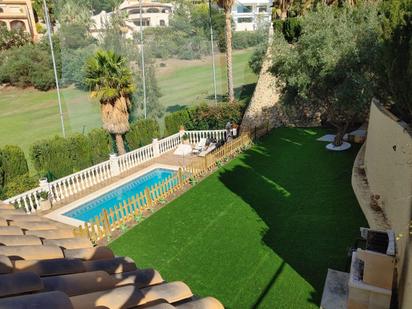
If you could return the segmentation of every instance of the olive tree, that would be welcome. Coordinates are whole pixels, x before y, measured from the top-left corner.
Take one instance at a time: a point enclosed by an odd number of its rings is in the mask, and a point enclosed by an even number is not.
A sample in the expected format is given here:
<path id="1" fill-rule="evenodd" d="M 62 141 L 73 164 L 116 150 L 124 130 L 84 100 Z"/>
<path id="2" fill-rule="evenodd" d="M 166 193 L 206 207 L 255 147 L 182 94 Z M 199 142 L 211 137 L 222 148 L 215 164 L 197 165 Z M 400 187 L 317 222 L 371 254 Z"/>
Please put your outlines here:
<path id="1" fill-rule="evenodd" d="M 364 5 L 337 7 L 324 5 L 320 5 L 313 11 L 302 17 L 302 33 L 297 42 L 290 44 L 279 34 L 275 35 L 273 46 L 273 62 L 272 73 L 276 75 L 286 103 L 295 104 L 305 103 L 314 108 L 325 111 L 324 116 L 328 122 L 337 128 L 337 133 L 334 143 L 337 146 L 341 145 L 343 137 L 351 123 L 356 120 L 362 120 L 373 96 L 377 93 L 377 84 L 374 71 L 380 52 L 381 29 L 376 5 L 369 3 Z"/>

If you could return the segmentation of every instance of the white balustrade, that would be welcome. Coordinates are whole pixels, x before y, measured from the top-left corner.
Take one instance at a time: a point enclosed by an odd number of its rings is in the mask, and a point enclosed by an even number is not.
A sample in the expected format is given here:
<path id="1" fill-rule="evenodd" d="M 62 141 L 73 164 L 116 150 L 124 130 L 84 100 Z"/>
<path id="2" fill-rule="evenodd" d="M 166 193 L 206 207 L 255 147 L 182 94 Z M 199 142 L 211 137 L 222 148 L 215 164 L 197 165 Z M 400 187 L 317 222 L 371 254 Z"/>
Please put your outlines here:
<path id="1" fill-rule="evenodd" d="M 42 191 L 43 193 L 43 188 L 39 187 L 34 189 L 33 189 L 24 193 L 11 198 L 5 201 L 7 203 L 13 204 L 18 208 L 24 208 L 27 213 L 31 213 L 36 211 L 36 210 L 41 208 L 40 206 L 40 202 L 41 198 L 40 195 Z"/>
<path id="2" fill-rule="evenodd" d="M 130 152 L 121 156 L 112 155 L 109 160 L 86 169 L 49 183 L 45 180 L 40 180 L 40 187 L 34 189 L 6 200 L 5 202 L 14 204 L 19 208 L 23 208 L 29 213 L 34 212 L 41 207 L 41 200 L 40 196 L 42 192 L 48 193 L 50 201 L 53 203 L 59 202 L 88 189 L 89 188 L 119 175 L 124 172 L 154 158 L 178 147 L 182 142 L 183 131 L 160 140 L 154 140 L 152 144 L 143 147 Z M 226 130 L 200 130 L 198 131 L 187 131 L 183 132 L 189 136 L 189 142 L 193 144 L 199 142 L 201 138 L 212 138 L 218 141 L 226 139 Z"/>
<path id="3" fill-rule="evenodd" d="M 98 184 L 112 177 L 110 167 L 110 161 L 106 161 L 96 165 L 84 170 L 49 183 L 49 187 L 50 197 L 52 202 L 58 202 L 83 191 L 90 187 Z"/>
<path id="4" fill-rule="evenodd" d="M 119 165 L 120 171 L 121 173 L 126 171 L 138 165 L 154 158 L 154 153 L 152 144 L 145 146 L 136 150 L 130 152 L 118 157 L 119 159 Z"/>
<path id="5" fill-rule="evenodd" d="M 196 131 L 188 131 L 184 132 L 189 136 L 189 142 L 193 144 L 195 144 L 199 142 L 201 138 L 211 138 L 217 140 L 215 141 L 225 140 L 226 138 L 226 130 L 198 130 Z"/>
<path id="6" fill-rule="evenodd" d="M 170 136 L 159 141 L 158 140 L 159 146 L 159 153 L 162 154 L 171 150 L 175 149 L 182 141 L 181 135 L 180 133 L 176 133 L 176 134 Z"/>

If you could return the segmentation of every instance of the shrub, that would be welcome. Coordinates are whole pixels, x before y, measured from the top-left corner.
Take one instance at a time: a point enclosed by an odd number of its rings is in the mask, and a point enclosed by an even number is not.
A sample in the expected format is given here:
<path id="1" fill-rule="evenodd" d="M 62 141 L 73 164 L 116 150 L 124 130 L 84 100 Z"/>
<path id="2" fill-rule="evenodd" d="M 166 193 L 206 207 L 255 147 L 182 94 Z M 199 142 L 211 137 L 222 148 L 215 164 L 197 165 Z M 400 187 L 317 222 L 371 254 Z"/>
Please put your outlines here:
<path id="1" fill-rule="evenodd" d="M 184 109 L 170 114 L 165 117 L 165 134 L 167 135 L 171 135 L 178 132 L 181 126 L 183 126 L 187 129 L 191 129 L 192 128 L 192 124 L 190 118 L 189 110 L 188 109 Z"/>
<path id="2" fill-rule="evenodd" d="M 19 47 L 24 45 L 28 43 L 31 39 L 29 34 L 22 30 L 21 29 L 9 31 L 6 26 L 1 23 L 0 24 L 0 51 L 9 49 L 13 47 Z"/>
<path id="3" fill-rule="evenodd" d="M 140 119 L 130 125 L 130 131 L 126 134 L 125 138 L 129 148 L 134 149 L 150 144 L 154 138 L 160 138 L 160 131 L 159 126 L 156 120 L 152 119 Z"/>
<path id="4" fill-rule="evenodd" d="M 170 135 L 176 133 L 182 125 L 188 130 L 204 130 L 223 129 L 228 121 L 232 121 L 239 123 L 243 114 L 244 105 L 237 103 L 208 104 L 204 103 L 194 107 L 169 114 L 165 119 L 166 135 Z"/>
<path id="5" fill-rule="evenodd" d="M 279 19 L 274 19 L 273 22 L 273 28 L 275 32 L 282 32 L 283 26 L 283 20 Z"/>
<path id="6" fill-rule="evenodd" d="M 267 51 L 268 45 L 267 43 L 263 44 L 259 44 L 255 49 L 251 57 L 248 62 L 249 66 L 255 74 L 259 75 L 262 67 L 263 61 Z"/>
<path id="7" fill-rule="evenodd" d="M 28 173 L 28 166 L 27 161 L 23 152 L 20 147 L 16 146 L 6 146 L 0 150 L 0 187 L 6 186 L 10 180 L 18 176 Z"/>
<path id="8" fill-rule="evenodd" d="M 302 30 L 301 23 L 299 17 L 293 17 L 287 19 L 283 22 L 283 26 L 282 31 L 284 36 L 286 40 L 290 43 L 296 42 L 299 38 L 301 34 Z"/>
<path id="9" fill-rule="evenodd" d="M 93 164 L 97 164 L 102 162 L 108 159 L 109 154 L 112 153 L 113 148 L 112 145 L 112 139 L 109 133 L 105 130 L 101 128 L 93 130 L 87 134 L 88 139 L 90 143 L 91 155 L 91 160 Z"/>
<path id="10" fill-rule="evenodd" d="M 67 138 L 57 137 L 39 141 L 32 145 L 30 152 L 30 156 L 35 168 L 40 175 L 52 180 L 60 178 L 89 167 L 108 159 L 111 148 L 111 137 L 101 129 L 95 129 L 87 135 L 79 134 L 75 134 Z"/>
<path id="11" fill-rule="evenodd" d="M 33 86 L 40 90 L 48 90 L 54 87 L 55 83 L 53 69 L 51 59 L 49 53 L 43 44 L 27 44 L 21 47 L 9 49 L 2 54 L 3 61 L 2 59 L 0 66 L 0 83 L 7 83 L 14 86 L 23 87 Z"/>
<path id="12" fill-rule="evenodd" d="M 20 175 L 13 178 L 6 184 L 2 193 L 2 198 L 10 198 L 30 190 L 37 187 L 39 185 L 38 181 L 36 177 L 31 177 L 28 173 L 26 174 Z"/>

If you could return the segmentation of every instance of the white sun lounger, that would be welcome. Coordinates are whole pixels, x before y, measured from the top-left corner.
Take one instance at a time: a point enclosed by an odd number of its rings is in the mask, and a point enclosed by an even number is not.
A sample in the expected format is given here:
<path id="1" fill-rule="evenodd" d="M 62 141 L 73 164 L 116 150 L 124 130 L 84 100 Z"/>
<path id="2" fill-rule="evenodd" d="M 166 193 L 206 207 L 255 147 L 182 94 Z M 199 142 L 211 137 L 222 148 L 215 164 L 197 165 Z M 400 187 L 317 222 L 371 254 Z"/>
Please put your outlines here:
<path id="1" fill-rule="evenodd" d="M 199 153 L 203 151 L 205 149 L 207 140 L 206 138 L 201 138 L 199 142 L 197 143 L 193 149 L 193 153 Z"/>
<path id="2" fill-rule="evenodd" d="M 192 153 L 192 147 L 190 145 L 186 144 L 182 144 L 178 146 L 174 153 L 174 155 L 178 155 L 183 156 L 188 155 Z"/>
<path id="3" fill-rule="evenodd" d="M 211 143 L 206 150 L 205 150 L 201 152 L 200 152 L 199 156 L 202 157 L 204 157 L 211 152 L 217 148 L 215 143 Z"/>

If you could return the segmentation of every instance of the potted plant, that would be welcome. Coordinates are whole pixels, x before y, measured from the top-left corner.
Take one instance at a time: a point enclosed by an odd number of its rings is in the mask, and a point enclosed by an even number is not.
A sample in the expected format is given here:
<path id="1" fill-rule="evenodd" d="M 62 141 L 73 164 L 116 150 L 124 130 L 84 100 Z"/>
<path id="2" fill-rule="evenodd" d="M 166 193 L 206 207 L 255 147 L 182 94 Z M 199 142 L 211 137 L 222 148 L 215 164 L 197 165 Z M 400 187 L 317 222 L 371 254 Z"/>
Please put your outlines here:
<path id="1" fill-rule="evenodd" d="M 189 142 L 189 136 L 186 132 L 182 137 L 183 144 L 188 144 Z"/>
<path id="2" fill-rule="evenodd" d="M 40 192 L 39 197 L 40 195 L 40 206 L 42 211 L 45 211 L 51 209 L 52 206 L 51 203 L 49 196 L 49 194 L 50 193 L 42 191 L 44 192 Z"/>

